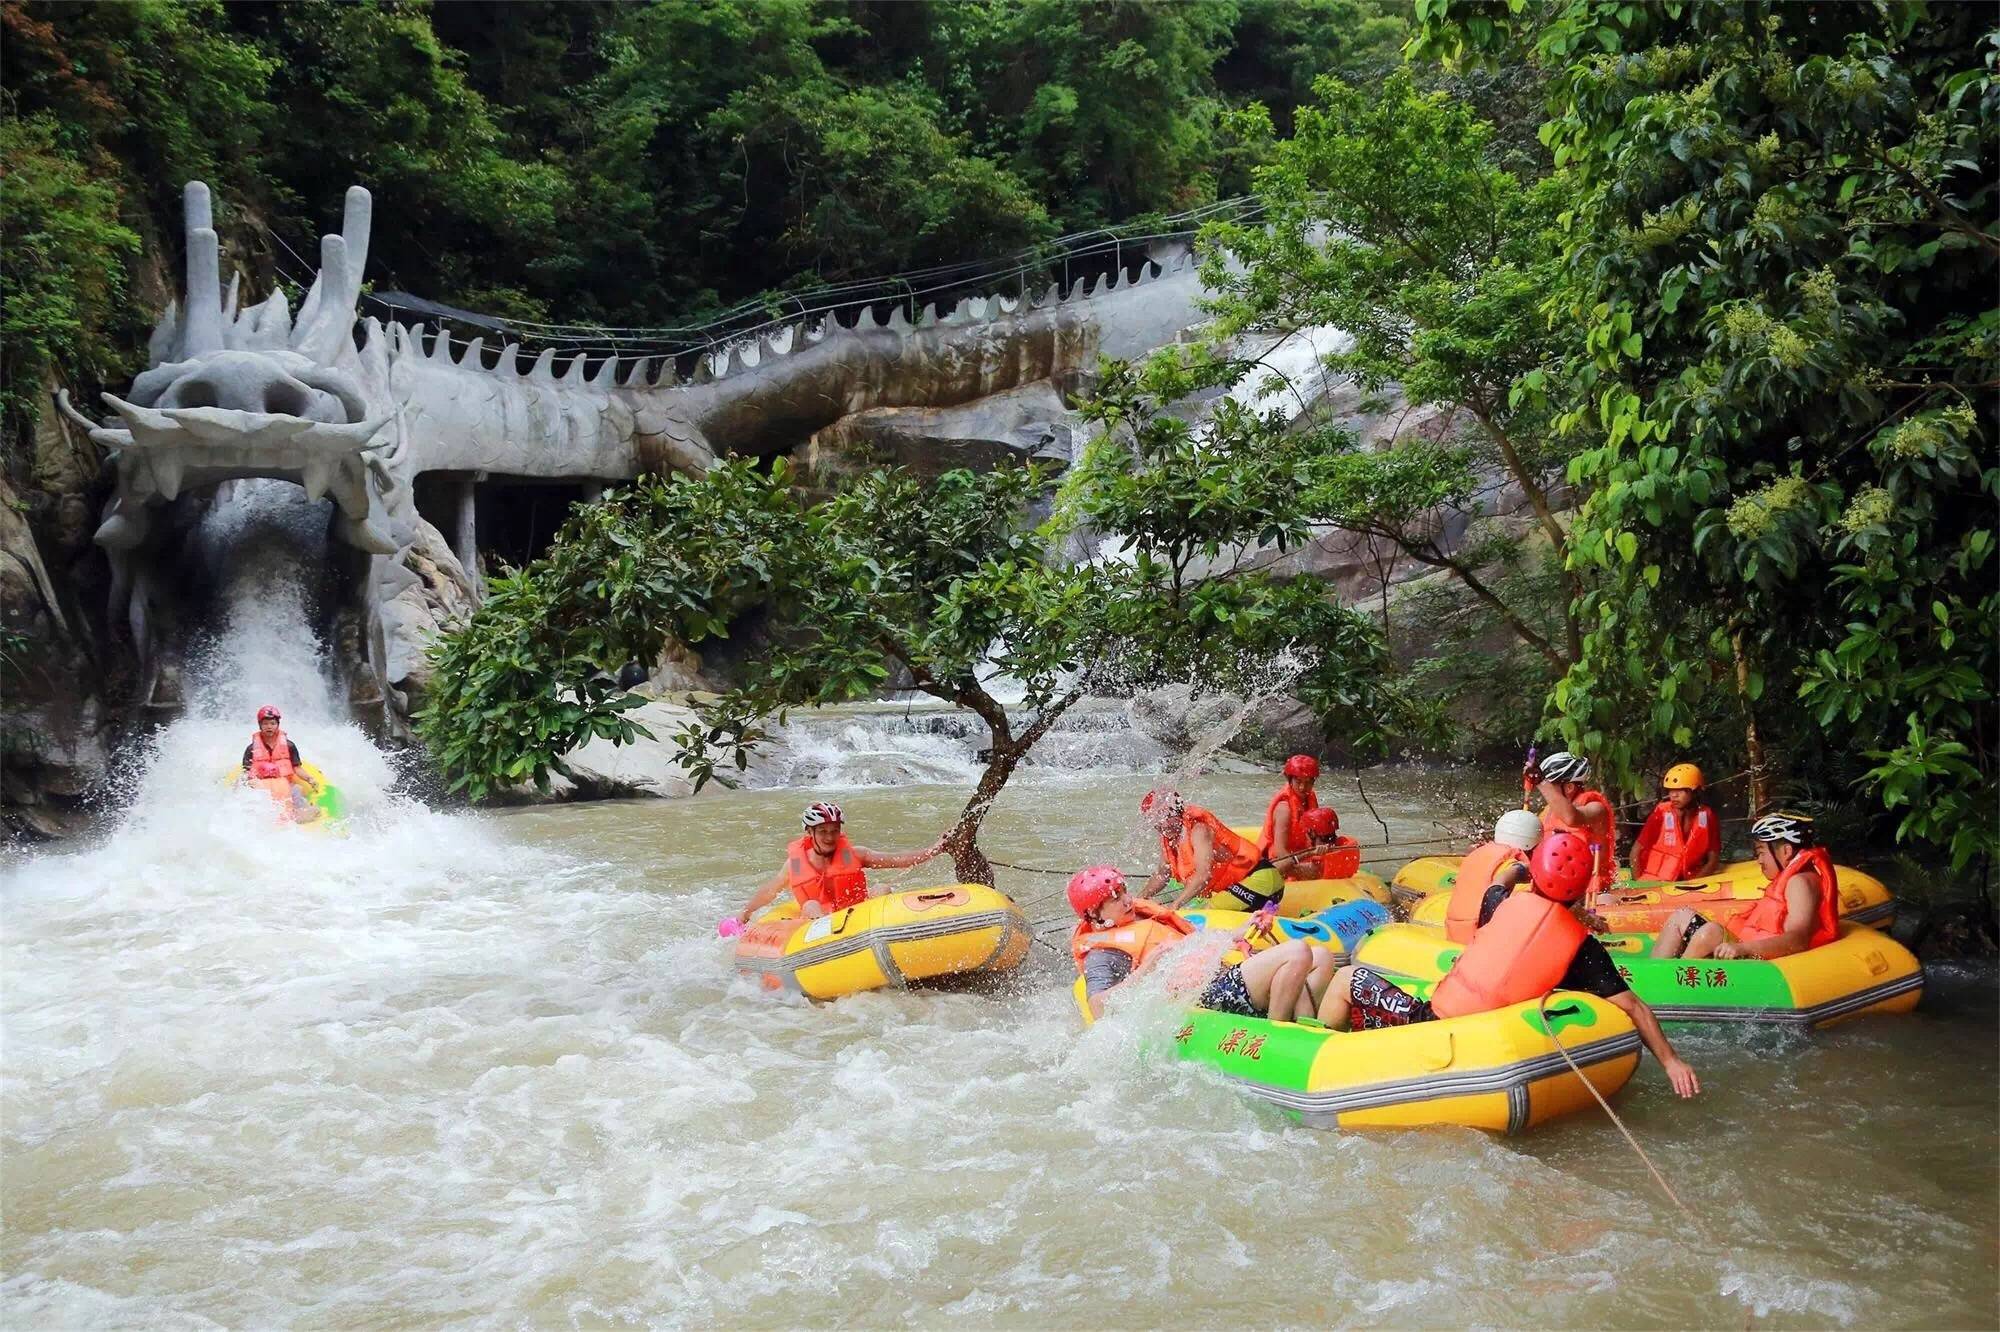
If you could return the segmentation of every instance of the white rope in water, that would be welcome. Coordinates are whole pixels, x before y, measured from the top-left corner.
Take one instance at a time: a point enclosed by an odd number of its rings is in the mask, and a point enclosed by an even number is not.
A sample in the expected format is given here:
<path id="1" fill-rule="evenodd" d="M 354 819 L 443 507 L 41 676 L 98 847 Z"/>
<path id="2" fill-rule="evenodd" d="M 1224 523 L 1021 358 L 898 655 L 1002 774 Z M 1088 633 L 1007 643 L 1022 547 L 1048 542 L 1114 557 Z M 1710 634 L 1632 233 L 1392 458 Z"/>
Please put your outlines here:
<path id="1" fill-rule="evenodd" d="M 1550 1022 L 1546 1006 L 1549 995 L 1545 992 L 1538 1001 L 1543 1027 L 1570 1068 L 1589 1091 L 1643 1163 L 1660 1189 L 1711 1245 L 1715 1241 L 1699 1218 L 1679 1197 L 1645 1152 L 1629 1129 L 1573 1058 Z"/>

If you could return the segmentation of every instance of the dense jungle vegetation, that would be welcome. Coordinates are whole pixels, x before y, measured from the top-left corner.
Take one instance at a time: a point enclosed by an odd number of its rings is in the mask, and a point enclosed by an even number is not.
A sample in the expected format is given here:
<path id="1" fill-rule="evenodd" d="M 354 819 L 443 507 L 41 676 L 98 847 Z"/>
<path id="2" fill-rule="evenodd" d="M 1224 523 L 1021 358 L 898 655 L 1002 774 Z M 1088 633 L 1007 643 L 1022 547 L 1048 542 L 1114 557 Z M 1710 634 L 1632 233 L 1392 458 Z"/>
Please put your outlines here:
<path id="1" fill-rule="evenodd" d="M 1329 734 L 1366 752 L 1443 746 L 1468 725 L 1517 746 L 1535 732 L 1596 757 L 1619 791 L 1641 793 L 1664 762 L 1693 753 L 1715 774 L 1755 773 L 1758 795 L 1843 809 L 1853 828 L 1987 883 L 2000 841 L 2000 627 L 1995 390 L 2000 387 L 1999 33 L 1979 5 L 1520 0 L 917 3 L 61 5 L 5 1 L 5 380 L 11 431 L 31 412 L 45 366 L 73 384 L 125 373 L 166 288 L 141 255 L 171 255 L 179 182 L 197 175 L 217 186 L 231 243 L 282 272 L 358 180 L 379 197 L 374 283 L 518 318 L 669 324 L 763 291 L 987 254 L 1246 192 L 1264 204 L 1260 221 L 1212 226 L 1218 342 L 1106 372 L 1086 412 L 1102 439 L 1062 486 L 1062 519 L 1129 540 L 1146 557 L 1108 588 L 1051 560 L 1060 533 L 983 520 L 1023 511 L 1019 481 L 952 477 L 931 495 L 878 475 L 821 504 L 755 470 L 647 482 L 579 515 L 547 558 L 503 581 L 473 622 L 445 643 L 426 733 L 466 787 L 540 775 L 590 735 L 629 735 L 621 697 L 590 682 L 670 633 L 696 643 L 803 566 L 840 571 L 780 610 L 837 626 L 840 662 L 780 651 L 685 744 L 730 759 L 775 709 L 866 694 L 896 669 L 979 712 L 980 652 L 999 633 L 1049 704 L 1076 661 L 1116 659 L 1130 676 L 1186 671 L 1189 634 L 1240 655 L 1298 643 Z M 1174 413 L 1187 396 L 1265 372 L 1234 357 L 1227 336 L 1323 324 L 1354 334 L 1330 367 L 1440 413 L 1452 428 L 1368 450 L 1335 421 L 1224 414 L 1201 440 Z M 1181 571 L 1244 537 L 1288 545 L 1331 523 L 1439 571 L 1415 601 L 1357 614 L 1262 574 L 1183 587 Z M 1433 539 L 1440 506 L 1478 513 L 1496 478 L 1524 497 L 1526 518 L 1447 552 Z"/>

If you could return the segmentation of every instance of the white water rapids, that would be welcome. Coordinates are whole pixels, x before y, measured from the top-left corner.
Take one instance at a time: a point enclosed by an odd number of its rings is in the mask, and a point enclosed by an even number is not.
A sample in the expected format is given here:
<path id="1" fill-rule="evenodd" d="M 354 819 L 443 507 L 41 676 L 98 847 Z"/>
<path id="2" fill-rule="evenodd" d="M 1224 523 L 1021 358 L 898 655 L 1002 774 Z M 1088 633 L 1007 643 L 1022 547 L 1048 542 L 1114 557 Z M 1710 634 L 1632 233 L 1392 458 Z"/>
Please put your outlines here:
<path id="1" fill-rule="evenodd" d="M 1801 1039 L 1701 1032 L 1678 1037 L 1709 1088 L 1700 1102 L 1676 1103 L 1649 1060 L 1619 1107 L 1714 1235 L 1688 1234 L 1608 1125 L 1593 1114 L 1512 1142 L 1465 1130 L 1365 1135 L 1312 1132 L 1142 1047 L 1174 1019 L 1164 1003 L 1136 1003 L 1080 1035 L 1066 987 L 1068 959 L 1041 948 L 1009 983 L 960 991 L 868 994 L 824 1005 L 774 1000 L 734 981 L 712 926 L 774 867 L 803 794 L 786 790 L 480 815 L 438 813 L 389 793 L 391 767 L 329 698 L 295 585 L 274 574 L 240 584 L 189 714 L 163 731 L 126 821 L 99 844 L 13 860 L 4 874 L 1 1307 L 8 1327 L 1012 1325 L 1957 1325 L 1992 1319 L 1994 1055 L 1989 975 L 1944 982 L 1931 1011 Z M 1135 852 L 1131 806 L 1150 778 L 1113 768 L 1024 771 L 991 817 L 987 843 L 1026 865 L 1068 865 Z M 265 798 L 223 788 L 264 700 L 355 804 L 347 837 L 275 827 Z M 938 784 L 841 791 L 856 839 L 881 848 L 923 844 L 965 798 L 947 775 Z M 1370 783 L 1397 837 L 1428 829 L 1422 783 Z M 1253 815 L 1269 779 L 1223 775 L 1201 788 L 1218 808 Z M 1061 879 L 1016 875 L 1002 884 L 1045 920 Z M 1327 779 L 1327 796 L 1358 812 L 1353 783 Z"/>

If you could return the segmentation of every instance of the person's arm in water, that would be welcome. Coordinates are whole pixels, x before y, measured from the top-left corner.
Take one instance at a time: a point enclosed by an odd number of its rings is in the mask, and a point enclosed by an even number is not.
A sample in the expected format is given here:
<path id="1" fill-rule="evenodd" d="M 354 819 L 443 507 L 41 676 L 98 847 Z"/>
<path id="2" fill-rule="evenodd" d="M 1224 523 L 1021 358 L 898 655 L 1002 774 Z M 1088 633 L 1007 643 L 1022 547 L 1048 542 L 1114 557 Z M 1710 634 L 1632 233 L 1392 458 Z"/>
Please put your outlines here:
<path id="1" fill-rule="evenodd" d="M 1563 792 L 1558 782 L 1543 780 L 1539 788 L 1548 809 L 1560 820 L 1574 826 L 1587 826 L 1601 832 L 1609 832 L 1610 812 L 1606 805 L 1595 800 L 1579 805 L 1574 803 Z"/>
<path id="2" fill-rule="evenodd" d="M 1807 872 L 1795 877 L 1786 887 L 1787 915 L 1783 931 L 1776 936 L 1754 941 L 1727 939 L 1715 948 L 1713 956 L 1719 960 L 1748 959 L 1774 959 L 1806 951 L 1816 922 L 1820 887 L 1817 874 Z"/>
<path id="3" fill-rule="evenodd" d="M 1169 905 L 1169 909 L 1178 911 L 1187 901 L 1205 891 L 1211 877 L 1214 846 L 1214 837 L 1206 825 L 1197 824 L 1186 833 L 1191 838 L 1194 849 L 1194 861 L 1189 883 L 1183 885 L 1180 895 Z"/>
<path id="4" fill-rule="evenodd" d="M 787 869 L 781 868 L 776 874 L 756 891 L 748 902 L 737 914 L 736 918 L 739 923 L 747 923 L 751 916 L 760 910 L 778 896 L 786 888 L 788 881 Z"/>
<path id="5" fill-rule="evenodd" d="M 1631 1019 L 1646 1047 L 1661 1064 L 1675 1092 L 1683 1098 L 1693 1097 L 1700 1091 L 1698 1079 L 1693 1069 L 1674 1050 L 1650 1007 L 1633 992 L 1627 990 L 1620 994 L 1609 997 L 1609 1001 L 1622 1009 Z"/>
<path id="6" fill-rule="evenodd" d="M 939 843 L 927 848 L 915 851 L 896 853 L 874 851 L 856 846 L 854 850 L 864 868 L 898 869 L 912 867 L 924 863 L 940 854 L 943 846 Z"/>
<path id="7" fill-rule="evenodd" d="M 1142 900 L 1151 900 L 1163 888 L 1170 875 L 1170 860 L 1163 846 L 1158 866 L 1137 896 Z"/>

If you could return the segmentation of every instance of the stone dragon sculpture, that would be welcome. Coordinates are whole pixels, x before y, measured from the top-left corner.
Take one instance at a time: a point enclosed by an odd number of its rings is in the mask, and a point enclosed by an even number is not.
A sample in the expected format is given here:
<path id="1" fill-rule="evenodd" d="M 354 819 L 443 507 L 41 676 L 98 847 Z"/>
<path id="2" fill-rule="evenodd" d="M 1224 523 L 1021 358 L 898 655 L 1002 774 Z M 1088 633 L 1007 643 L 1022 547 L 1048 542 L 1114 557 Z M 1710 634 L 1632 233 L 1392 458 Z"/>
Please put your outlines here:
<path id="1" fill-rule="evenodd" d="M 811 315 L 734 339 L 687 361 L 656 355 L 571 354 L 559 373 L 553 348 L 528 361 L 519 344 L 502 344 L 494 364 L 481 339 L 455 349 L 446 330 L 399 322 L 357 319 L 372 218 L 372 198 L 360 186 L 348 190 L 340 233 L 322 237 L 317 275 L 294 318 L 282 290 L 244 307 L 233 276 L 224 291 L 209 188 L 193 181 L 185 187 L 185 299 L 167 309 L 150 340 L 150 364 L 123 395 L 103 394 L 112 419 L 92 422 L 59 395 L 59 407 L 111 453 L 117 481 L 95 537 L 112 561 L 112 615 L 126 621 L 142 664 L 156 660 L 173 580 L 170 505 L 244 477 L 294 480 L 310 499 L 333 501 L 332 535 L 352 555 L 351 604 L 359 613 L 350 673 L 373 675 L 374 689 L 356 688 L 357 701 L 386 708 L 375 720 L 394 727 L 422 673 L 425 644 L 441 623 L 477 601 L 461 555 L 415 507 L 415 481 L 429 471 L 612 483 L 663 470 L 700 471 L 724 453 L 787 453 L 842 419 L 884 408 L 949 408 L 1082 372 L 1100 355 L 1131 357 L 1172 341 L 1201 320 L 1196 269 L 1187 250 L 1037 295 L 970 297 L 946 312 L 862 306 L 843 324 L 837 314 Z"/>

